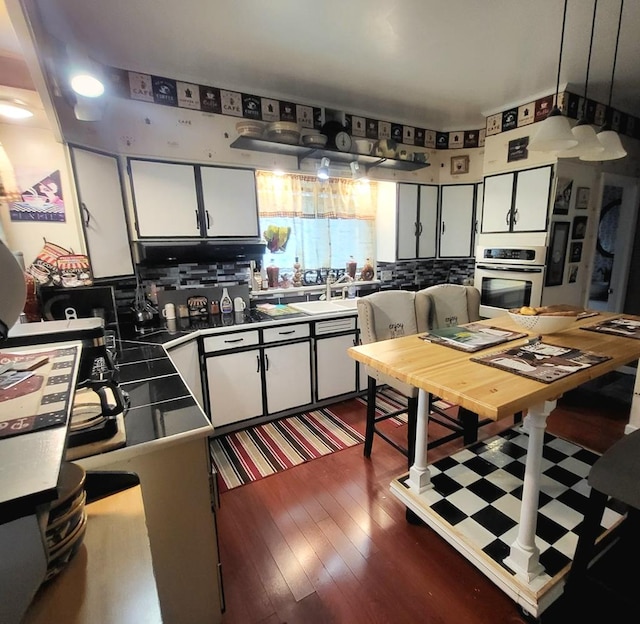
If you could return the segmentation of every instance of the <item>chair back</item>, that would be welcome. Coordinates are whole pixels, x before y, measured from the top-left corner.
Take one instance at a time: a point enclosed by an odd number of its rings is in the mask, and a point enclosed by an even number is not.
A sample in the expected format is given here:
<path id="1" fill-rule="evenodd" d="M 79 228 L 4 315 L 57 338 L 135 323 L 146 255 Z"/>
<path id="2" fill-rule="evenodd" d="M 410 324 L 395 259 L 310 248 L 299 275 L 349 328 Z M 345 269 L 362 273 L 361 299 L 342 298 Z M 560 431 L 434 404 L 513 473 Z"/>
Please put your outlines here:
<path id="1" fill-rule="evenodd" d="M 373 343 L 379 341 L 418 333 L 415 306 L 415 293 L 403 289 L 377 292 L 357 300 L 357 308 L 361 334 L 361 340 L 363 344 Z"/>
<path id="2" fill-rule="evenodd" d="M 452 284 L 440 284 L 420 290 L 415 295 L 415 303 L 418 331 L 422 332 L 431 329 L 459 325 L 480 320 L 479 308 L 480 304 L 480 293 L 475 287 Z"/>

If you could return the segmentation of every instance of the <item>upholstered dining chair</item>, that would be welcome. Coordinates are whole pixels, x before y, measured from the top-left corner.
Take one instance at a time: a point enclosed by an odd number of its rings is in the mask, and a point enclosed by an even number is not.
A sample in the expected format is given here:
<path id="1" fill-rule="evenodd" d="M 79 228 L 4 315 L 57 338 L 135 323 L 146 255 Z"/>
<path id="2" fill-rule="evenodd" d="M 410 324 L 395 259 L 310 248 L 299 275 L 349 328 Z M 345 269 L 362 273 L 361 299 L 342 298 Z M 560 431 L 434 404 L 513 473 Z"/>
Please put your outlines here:
<path id="1" fill-rule="evenodd" d="M 364 452 L 365 457 L 370 457 L 375 433 L 395 448 L 407 456 L 410 467 L 414 456 L 418 393 L 417 389 L 370 367 L 365 367 L 368 376 L 367 399 L 367 410 Z M 415 308 L 415 293 L 398 289 L 374 293 L 358 299 L 357 306 L 361 343 L 367 344 L 379 341 L 418 333 Z M 407 398 L 407 408 L 399 410 L 380 416 L 376 416 L 376 404 L 377 388 L 384 385 L 389 386 Z M 405 448 L 378 429 L 376 425 L 380 422 L 407 412 L 408 422 L 408 441 Z"/>
<path id="2" fill-rule="evenodd" d="M 480 292 L 475 288 L 471 286 L 448 284 L 435 285 L 418 291 L 415 296 L 416 318 L 419 333 L 438 328 L 459 325 L 480 320 Z M 452 434 L 437 439 L 433 445 L 441 444 L 462 435 L 465 446 L 477 441 L 478 427 L 492 421 L 488 419 L 479 421 L 477 414 L 459 406 L 457 416 L 453 416 L 437 406 L 435 397 L 430 397 L 429 406 L 431 417 L 443 426 L 451 430 Z"/>

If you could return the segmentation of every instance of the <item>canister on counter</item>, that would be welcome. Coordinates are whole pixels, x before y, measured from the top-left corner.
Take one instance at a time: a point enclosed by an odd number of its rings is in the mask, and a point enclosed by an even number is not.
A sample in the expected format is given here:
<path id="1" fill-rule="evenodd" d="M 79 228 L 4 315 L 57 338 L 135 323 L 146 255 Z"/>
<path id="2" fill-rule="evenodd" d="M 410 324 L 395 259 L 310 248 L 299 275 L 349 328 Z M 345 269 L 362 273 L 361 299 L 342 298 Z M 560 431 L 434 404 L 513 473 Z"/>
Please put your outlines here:
<path id="1" fill-rule="evenodd" d="M 212 300 L 210 306 L 210 311 L 211 315 L 218 315 L 220 312 L 220 305 L 218 300 Z"/>

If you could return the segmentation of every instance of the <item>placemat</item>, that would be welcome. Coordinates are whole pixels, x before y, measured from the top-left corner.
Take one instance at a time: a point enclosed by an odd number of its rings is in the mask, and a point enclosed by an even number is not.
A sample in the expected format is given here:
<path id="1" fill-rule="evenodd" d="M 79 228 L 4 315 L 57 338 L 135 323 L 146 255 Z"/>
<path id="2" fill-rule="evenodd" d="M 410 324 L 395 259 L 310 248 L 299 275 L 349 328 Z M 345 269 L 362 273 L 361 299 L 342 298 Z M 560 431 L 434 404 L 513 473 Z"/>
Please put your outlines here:
<path id="1" fill-rule="evenodd" d="M 468 352 L 475 352 L 493 346 L 527 336 L 528 334 L 485 325 L 478 323 L 473 323 L 460 326 L 455 326 L 430 330 L 427 334 L 419 336 L 422 340 Z"/>
<path id="2" fill-rule="evenodd" d="M 542 342 L 536 342 L 477 357 L 470 358 L 472 361 L 491 366 L 544 383 L 550 383 L 574 373 L 611 359 L 609 356 L 602 356 L 589 352 L 550 344 Z"/>
<path id="3" fill-rule="evenodd" d="M 31 432 L 49 427 L 66 425 L 71 397 L 74 389 L 73 383 L 78 354 L 78 348 L 74 346 L 26 353 L 8 352 L 0 352 L 0 364 L 9 364 L 13 362 L 24 362 L 46 355 L 49 361 L 35 369 L 16 383 L 4 385 L 0 390 L 0 439 Z"/>
<path id="4" fill-rule="evenodd" d="M 580 329 L 597 332 L 627 337 L 635 339 L 640 339 L 640 321 L 623 317 L 617 317 L 619 318 L 607 319 L 599 322 L 593 325 L 588 326 L 584 326 Z"/>

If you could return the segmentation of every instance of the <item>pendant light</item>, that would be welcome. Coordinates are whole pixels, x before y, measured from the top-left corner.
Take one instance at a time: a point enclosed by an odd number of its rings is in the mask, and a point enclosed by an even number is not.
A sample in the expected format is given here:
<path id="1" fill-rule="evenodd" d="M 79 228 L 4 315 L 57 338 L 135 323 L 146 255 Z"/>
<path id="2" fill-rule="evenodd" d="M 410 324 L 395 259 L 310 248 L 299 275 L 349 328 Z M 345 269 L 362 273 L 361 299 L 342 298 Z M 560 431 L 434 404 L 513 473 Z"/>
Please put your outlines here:
<path id="1" fill-rule="evenodd" d="M 571 149 L 562 151 L 557 154 L 559 158 L 564 158 L 579 157 L 583 155 L 602 153 L 604 148 L 597 137 L 595 131 L 586 118 L 587 99 L 589 75 L 595 25 L 597 6 L 598 0 L 594 0 L 594 5 L 588 59 L 586 73 L 584 93 L 584 103 L 581 117 L 571 131 L 574 137 L 578 140 L 578 144 Z"/>
<path id="2" fill-rule="evenodd" d="M 326 157 L 323 157 L 320 162 L 320 165 L 317 171 L 317 178 L 321 180 L 327 180 L 329 177 L 329 171 L 330 159 Z"/>
<path id="3" fill-rule="evenodd" d="M 555 98 L 555 102 L 553 107 L 544 121 L 540 123 L 540 126 L 535 136 L 528 145 L 528 149 L 532 151 L 541 151 L 546 152 L 567 150 L 577 145 L 578 143 L 571 131 L 571 127 L 567 118 L 563 116 L 557 105 L 559 92 L 559 87 L 566 18 L 567 4 L 567 0 L 565 0 L 564 5 L 560 47 Z"/>
<path id="4" fill-rule="evenodd" d="M 611 106 L 613 87 L 617 57 L 624 2 L 624 0 L 621 0 L 620 10 L 613 64 L 607 111 L 607 120 L 600 130 L 597 135 L 599 142 L 603 146 L 603 151 L 592 153 L 590 152 L 581 156 L 580 159 L 584 161 L 598 161 L 613 160 L 625 157 L 627 153 L 622 144 L 619 136 L 616 132 L 612 130 L 610 120 L 612 112 Z"/>

